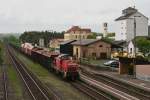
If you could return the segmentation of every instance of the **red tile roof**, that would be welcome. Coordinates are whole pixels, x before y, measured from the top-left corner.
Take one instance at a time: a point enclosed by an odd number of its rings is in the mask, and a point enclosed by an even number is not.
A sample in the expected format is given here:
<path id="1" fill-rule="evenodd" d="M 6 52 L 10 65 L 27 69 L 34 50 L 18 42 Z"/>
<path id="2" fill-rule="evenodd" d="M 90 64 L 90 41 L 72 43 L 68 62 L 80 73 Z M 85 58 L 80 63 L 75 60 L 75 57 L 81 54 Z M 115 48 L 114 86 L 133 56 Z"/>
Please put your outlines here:
<path id="1" fill-rule="evenodd" d="M 83 29 L 78 26 L 73 26 L 72 28 L 67 31 L 67 33 L 69 33 L 73 31 L 73 32 L 77 31 L 89 33 L 91 32 L 91 29 L 85 28 Z"/>

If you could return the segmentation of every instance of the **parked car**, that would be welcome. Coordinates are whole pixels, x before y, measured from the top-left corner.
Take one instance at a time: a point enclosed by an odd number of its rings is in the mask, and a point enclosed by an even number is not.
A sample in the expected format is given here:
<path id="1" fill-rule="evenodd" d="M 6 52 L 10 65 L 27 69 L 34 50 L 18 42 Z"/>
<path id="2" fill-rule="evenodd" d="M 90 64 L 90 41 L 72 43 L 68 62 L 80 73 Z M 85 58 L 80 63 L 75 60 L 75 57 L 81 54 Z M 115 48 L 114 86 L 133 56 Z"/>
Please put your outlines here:
<path id="1" fill-rule="evenodd" d="M 105 66 L 115 67 L 118 68 L 119 66 L 119 61 L 117 60 L 111 60 L 109 61 L 104 63 Z"/>
<path id="2" fill-rule="evenodd" d="M 113 61 L 114 63 L 114 60 L 111 60 L 104 63 L 105 66 L 110 66 Z"/>
<path id="3" fill-rule="evenodd" d="M 119 61 L 115 61 L 111 63 L 110 67 L 119 68 Z"/>

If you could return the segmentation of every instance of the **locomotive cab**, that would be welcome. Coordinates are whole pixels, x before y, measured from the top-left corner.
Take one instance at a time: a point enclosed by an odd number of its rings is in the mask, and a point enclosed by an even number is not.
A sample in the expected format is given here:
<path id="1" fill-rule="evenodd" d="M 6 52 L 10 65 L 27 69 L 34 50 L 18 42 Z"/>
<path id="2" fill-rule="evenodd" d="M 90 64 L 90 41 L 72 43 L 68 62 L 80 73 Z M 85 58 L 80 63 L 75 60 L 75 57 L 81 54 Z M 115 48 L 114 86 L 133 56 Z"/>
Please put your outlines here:
<path id="1" fill-rule="evenodd" d="M 58 56 L 55 60 L 56 64 L 55 62 L 56 66 L 56 70 L 60 71 L 63 75 L 63 78 L 67 78 L 76 79 L 74 78 L 78 77 L 78 65 L 73 61 L 72 57 L 68 56 L 70 55 L 64 54 L 62 54 Z"/>

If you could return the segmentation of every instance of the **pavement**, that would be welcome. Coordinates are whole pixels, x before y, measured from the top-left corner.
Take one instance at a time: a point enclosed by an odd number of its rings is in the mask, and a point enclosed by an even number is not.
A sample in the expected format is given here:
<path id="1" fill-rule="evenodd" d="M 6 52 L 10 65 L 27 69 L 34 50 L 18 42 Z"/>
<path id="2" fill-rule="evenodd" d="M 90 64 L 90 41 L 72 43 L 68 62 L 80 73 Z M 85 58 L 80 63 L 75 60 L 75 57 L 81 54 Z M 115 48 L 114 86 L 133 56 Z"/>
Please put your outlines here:
<path id="1" fill-rule="evenodd" d="M 84 66 L 80 66 L 86 68 L 86 70 L 93 72 L 97 74 L 101 74 L 106 75 L 109 77 L 111 77 L 115 79 L 120 80 L 124 82 L 128 83 L 135 86 L 135 85 L 140 88 L 150 91 L 150 82 L 149 82 L 132 77 L 134 76 L 125 75 L 121 75 L 117 72 L 111 71 L 105 71 L 95 70 L 91 68 Z"/>
<path id="2" fill-rule="evenodd" d="M 120 80 L 125 81 L 130 84 L 134 84 L 132 85 L 136 84 L 135 85 L 143 88 L 146 89 L 150 90 L 150 82 L 138 79 L 133 77 L 134 76 L 125 75 L 121 75 L 116 72 L 99 72 L 110 77 L 112 77 Z"/>

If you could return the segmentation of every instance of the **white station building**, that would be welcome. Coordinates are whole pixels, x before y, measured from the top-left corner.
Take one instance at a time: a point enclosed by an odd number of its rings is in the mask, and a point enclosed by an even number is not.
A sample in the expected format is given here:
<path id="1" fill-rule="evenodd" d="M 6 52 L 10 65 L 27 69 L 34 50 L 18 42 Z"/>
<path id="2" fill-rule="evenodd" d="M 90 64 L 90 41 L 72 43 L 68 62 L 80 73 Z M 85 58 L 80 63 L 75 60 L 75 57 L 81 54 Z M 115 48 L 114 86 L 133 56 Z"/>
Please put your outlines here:
<path id="1" fill-rule="evenodd" d="M 136 20 L 136 36 L 148 36 L 148 17 L 145 16 L 136 9 L 131 7 L 128 8 L 123 10 L 122 11 L 122 16 L 121 16 L 115 20 L 117 25 L 117 29 L 115 37 L 115 40 L 118 41 L 123 40 L 128 42 L 129 41 L 133 39 L 134 37 L 134 18 L 133 20 L 134 16 Z"/>

